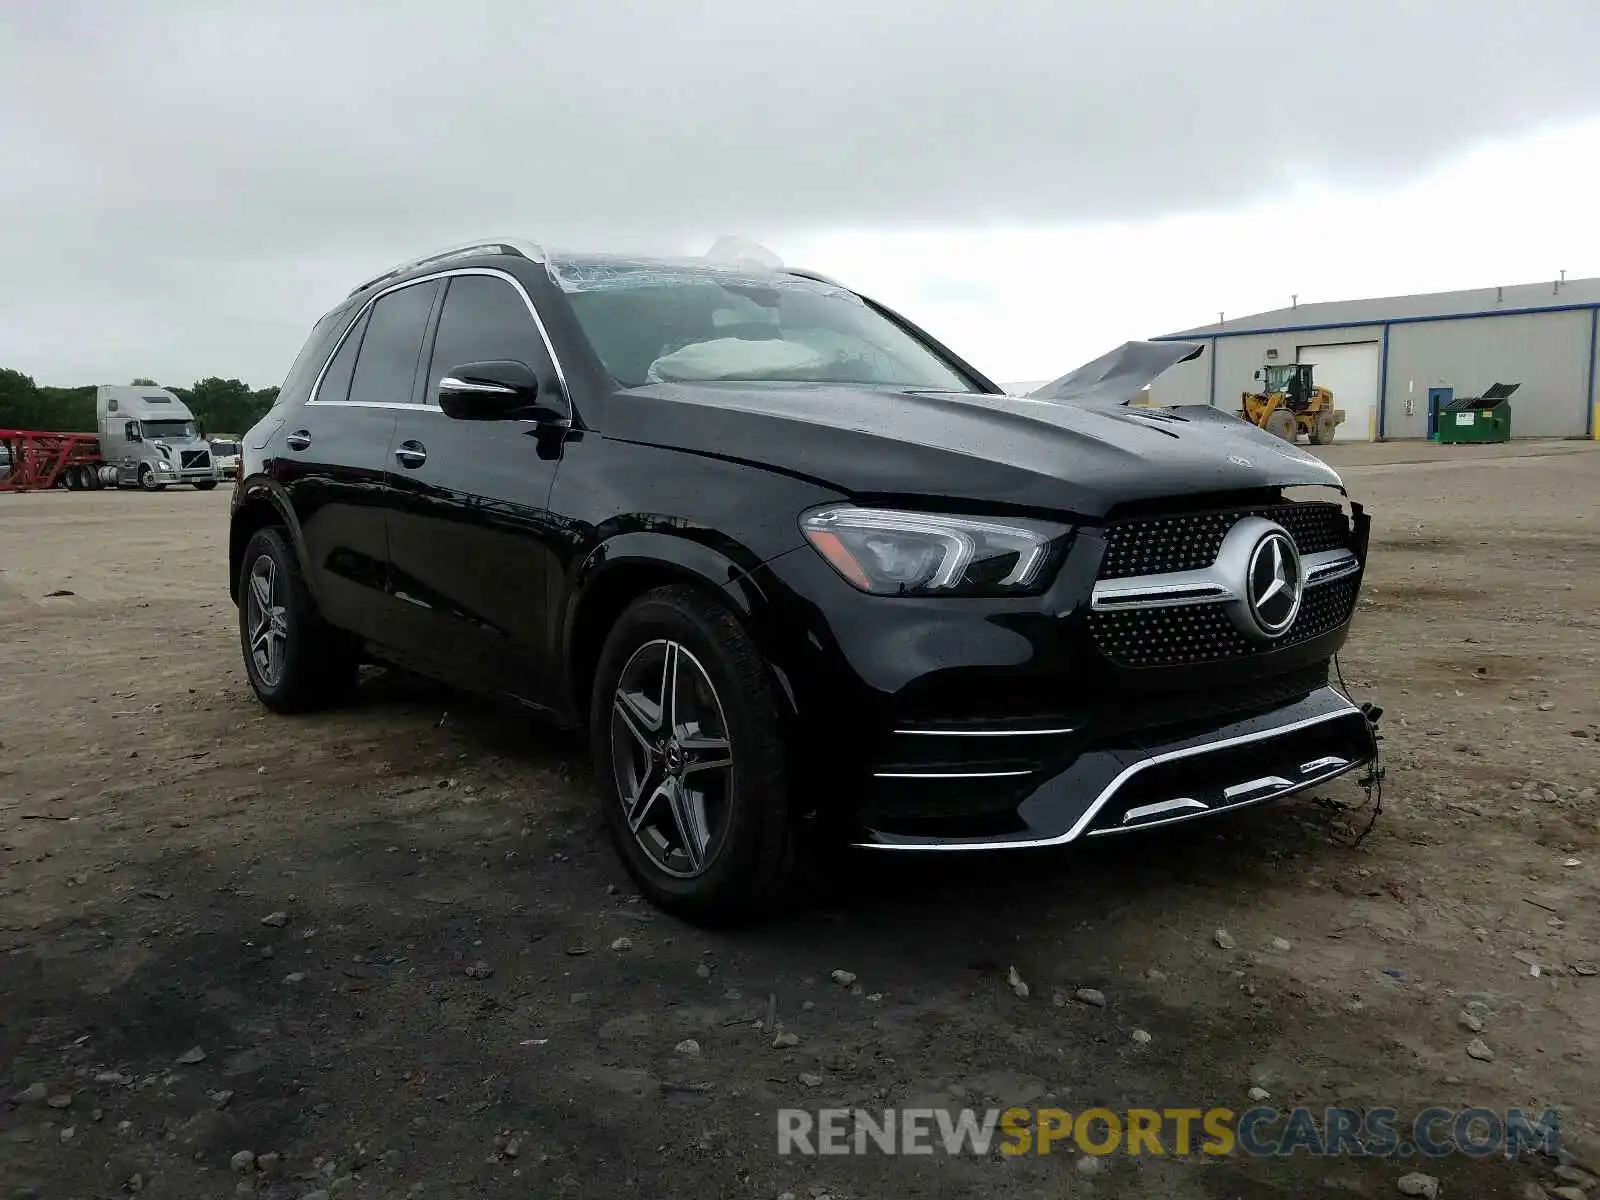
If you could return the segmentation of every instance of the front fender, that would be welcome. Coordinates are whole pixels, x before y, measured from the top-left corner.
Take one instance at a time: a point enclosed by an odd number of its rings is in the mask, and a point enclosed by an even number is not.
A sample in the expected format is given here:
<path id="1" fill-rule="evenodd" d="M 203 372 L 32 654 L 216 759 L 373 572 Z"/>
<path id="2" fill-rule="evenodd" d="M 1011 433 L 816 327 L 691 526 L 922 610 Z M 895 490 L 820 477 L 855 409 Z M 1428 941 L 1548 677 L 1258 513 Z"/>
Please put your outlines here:
<path id="1" fill-rule="evenodd" d="M 560 603 L 558 656 L 565 670 L 567 690 L 577 713 L 585 712 L 584 681 L 598 654 L 595 636 L 603 641 L 603 630 L 641 592 L 675 579 L 713 589 L 739 614 L 758 641 L 768 600 L 752 573 L 761 563 L 760 557 L 738 543 L 706 537 L 650 530 L 634 530 L 614 535 L 594 547 L 570 573 Z"/>
<path id="2" fill-rule="evenodd" d="M 586 602 L 623 575 L 643 576 L 648 573 L 680 576 L 719 590 L 747 617 L 752 613 L 752 584 L 748 573 L 761 563 L 759 558 L 735 543 L 720 549 L 694 537 L 653 531 L 631 531 L 615 535 L 598 544 L 571 570 L 562 601 L 561 644 L 570 653 L 575 624 Z"/>

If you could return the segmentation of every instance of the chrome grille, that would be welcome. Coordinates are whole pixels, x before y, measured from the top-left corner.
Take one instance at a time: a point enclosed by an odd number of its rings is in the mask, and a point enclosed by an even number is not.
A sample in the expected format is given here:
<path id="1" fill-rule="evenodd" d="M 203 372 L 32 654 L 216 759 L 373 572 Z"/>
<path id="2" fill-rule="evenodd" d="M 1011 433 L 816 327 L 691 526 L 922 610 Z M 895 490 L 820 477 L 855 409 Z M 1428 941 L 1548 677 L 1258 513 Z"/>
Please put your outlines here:
<path id="1" fill-rule="evenodd" d="M 1350 576 L 1307 590 L 1296 622 L 1283 637 L 1266 643 L 1248 638 L 1236 628 L 1221 605 L 1201 604 L 1092 613 L 1088 622 L 1097 645 L 1111 661 L 1129 668 L 1189 665 L 1263 653 L 1293 645 L 1335 630 L 1351 617 L 1360 577 Z"/>
<path id="2" fill-rule="evenodd" d="M 1318 501 L 1264 506 L 1255 508 L 1132 519 L 1111 525 L 1106 530 L 1106 550 L 1098 578 L 1109 579 L 1201 569 L 1214 562 L 1226 533 L 1240 518 L 1257 515 L 1280 524 L 1290 533 L 1302 555 L 1349 546 L 1352 526 L 1339 504 Z"/>

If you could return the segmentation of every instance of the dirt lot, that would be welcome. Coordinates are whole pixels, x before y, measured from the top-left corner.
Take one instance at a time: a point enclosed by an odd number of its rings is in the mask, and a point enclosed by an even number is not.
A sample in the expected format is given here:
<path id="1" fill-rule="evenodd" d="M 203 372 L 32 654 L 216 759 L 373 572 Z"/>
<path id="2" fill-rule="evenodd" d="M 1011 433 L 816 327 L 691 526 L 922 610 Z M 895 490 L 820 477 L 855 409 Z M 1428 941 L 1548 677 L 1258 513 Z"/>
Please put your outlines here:
<path id="1" fill-rule="evenodd" d="M 1438 1175 L 1446 1197 L 1521 1197 L 1531 1180 L 1555 1187 L 1549 1160 L 1284 1160 L 1081 1157 L 778 1157 L 774 1110 L 788 1106 L 1248 1107 L 1247 1089 L 1266 1088 L 1275 1104 L 1562 1108 L 1569 1143 L 1592 1168 L 1600 1108 L 1600 753 L 1600 447 L 1564 444 L 1445 456 L 1432 446 L 1336 449 L 1354 492 L 1375 511 L 1375 556 L 1344 674 L 1358 696 L 1383 703 L 1389 771 L 1382 819 L 1359 849 L 1339 844 L 1355 784 L 1166 837 L 1018 861 L 841 862 L 818 910 L 766 928 L 713 935 L 662 917 L 637 900 L 597 828 L 581 746 L 514 713 L 406 679 L 376 674 L 352 709 L 314 719 L 271 718 L 253 702 L 243 677 L 224 574 L 227 493 L 0 495 L 0 1197 L 161 1196 L 541 1196 L 1116 1196 L 1209 1197 L 1391 1196 L 1407 1170 Z M 234 1173 L 239 1150 L 282 1156 L 271 1173 Z M 775 1049 L 768 1008 L 798 1045 Z M 1104 992 L 1103 1008 L 1071 998 L 1080 986 Z M 1474 1001 L 1484 1028 L 1476 1036 L 1459 1016 Z M 1474 1035 L 1493 1050 L 1492 1062 L 1466 1055 Z M 1011 966 L 1032 986 L 1024 999 L 1007 984 Z"/>

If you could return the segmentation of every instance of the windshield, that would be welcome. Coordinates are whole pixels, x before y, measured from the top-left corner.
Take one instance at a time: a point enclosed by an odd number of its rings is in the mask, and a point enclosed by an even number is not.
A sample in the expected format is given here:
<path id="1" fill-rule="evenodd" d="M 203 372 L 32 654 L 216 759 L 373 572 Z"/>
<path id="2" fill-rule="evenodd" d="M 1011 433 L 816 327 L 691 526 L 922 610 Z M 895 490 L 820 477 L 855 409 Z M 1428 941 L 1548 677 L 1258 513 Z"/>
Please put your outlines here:
<path id="1" fill-rule="evenodd" d="M 595 257 L 551 262 L 552 276 L 565 293 L 582 330 L 608 372 L 626 387 L 662 382 L 802 382 L 859 384 L 967 392 L 978 389 L 931 349 L 844 289 L 780 273 L 700 264 Z"/>
<path id="2" fill-rule="evenodd" d="M 140 424 L 141 433 L 146 440 L 165 439 L 182 440 L 196 438 L 196 427 L 193 422 L 180 420 L 142 420 Z"/>
<path id="3" fill-rule="evenodd" d="M 237 455 L 239 447 L 237 442 L 218 440 L 214 440 L 209 444 L 214 454 L 225 456 Z"/>

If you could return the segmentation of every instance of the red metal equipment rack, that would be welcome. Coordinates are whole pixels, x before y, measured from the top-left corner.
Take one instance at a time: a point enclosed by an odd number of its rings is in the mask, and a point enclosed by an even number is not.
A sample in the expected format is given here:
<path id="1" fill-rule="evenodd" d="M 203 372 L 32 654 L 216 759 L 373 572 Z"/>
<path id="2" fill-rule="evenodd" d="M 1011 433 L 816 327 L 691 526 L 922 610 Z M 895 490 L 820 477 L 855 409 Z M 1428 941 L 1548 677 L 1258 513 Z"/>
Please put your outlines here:
<path id="1" fill-rule="evenodd" d="M 9 466 L 9 471 L 0 475 L 0 492 L 42 490 L 64 484 L 69 487 L 91 488 L 99 486 L 98 470 L 102 463 L 97 435 L 92 434 L 0 429 L 0 446 L 8 451 L 8 456 L 0 456 L 0 472 Z"/>

